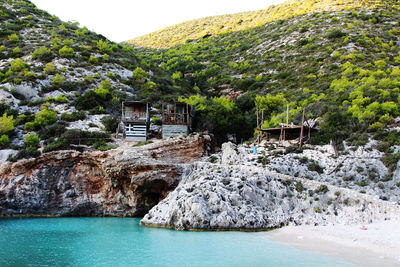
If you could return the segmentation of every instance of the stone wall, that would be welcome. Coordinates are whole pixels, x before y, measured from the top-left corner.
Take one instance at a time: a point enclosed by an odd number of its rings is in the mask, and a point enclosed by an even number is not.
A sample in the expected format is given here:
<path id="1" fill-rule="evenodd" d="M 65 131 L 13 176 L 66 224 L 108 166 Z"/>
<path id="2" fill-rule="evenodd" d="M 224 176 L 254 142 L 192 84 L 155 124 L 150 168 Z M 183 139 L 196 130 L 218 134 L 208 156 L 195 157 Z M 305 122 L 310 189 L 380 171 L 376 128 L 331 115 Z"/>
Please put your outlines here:
<path id="1" fill-rule="evenodd" d="M 162 128 L 162 138 L 165 139 L 169 137 L 172 137 L 180 135 L 188 134 L 188 126 L 186 125 L 163 125 Z"/>

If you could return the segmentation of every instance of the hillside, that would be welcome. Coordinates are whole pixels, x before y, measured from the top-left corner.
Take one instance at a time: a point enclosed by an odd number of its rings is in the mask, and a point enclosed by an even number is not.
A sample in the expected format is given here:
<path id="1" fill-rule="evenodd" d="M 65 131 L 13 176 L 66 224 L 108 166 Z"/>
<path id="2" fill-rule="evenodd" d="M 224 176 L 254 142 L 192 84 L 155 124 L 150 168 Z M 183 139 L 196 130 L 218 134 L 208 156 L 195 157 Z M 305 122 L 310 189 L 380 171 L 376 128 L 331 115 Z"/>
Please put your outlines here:
<path id="1" fill-rule="evenodd" d="M 245 30 L 263 25 L 267 23 L 279 20 L 292 18 L 298 16 L 315 12 L 330 11 L 349 10 L 357 8 L 374 8 L 379 1 L 365 0 L 358 0 L 346 1 L 334 0 L 326 1 L 308 0 L 302 1 L 290 0 L 282 4 L 270 6 L 263 10 L 218 16 L 208 17 L 185 22 L 159 30 L 155 32 L 131 39 L 125 42 L 139 47 L 160 48 L 167 48 L 197 39 L 232 32 Z"/>
<path id="2" fill-rule="evenodd" d="M 241 31 L 216 35 L 191 41 L 168 49 L 157 50 L 136 48 L 140 61 L 160 66 L 165 70 L 171 72 L 174 83 L 189 95 L 198 94 L 187 101 L 200 107 L 204 100 L 200 95 L 229 97 L 240 110 L 235 114 L 243 116 L 254 126 L 255 103 L 256 95 L 264 95 L 258 98 L 259 108 L 266 111 L 265 127 L 273 127 L 286 120 L 286 102 L 290 107 L 290 121 L 299 123 L 303 107 L 307 109 L 308 117 L 321 120 L 322 133 L 314 138 L 314 143 L 328 143 L 332 138 L 339 141 L 349 138 L 349 141 L 362 144 L 368 140 L 368 132 L 379 132 L 374 136 L 380 140 L 386 138 L 388 133 L 381 134 L 381 130 L 387 125 L 398 122 L 399 110 L 399 67 L 400 61 L 399 50 L 399 4 L 394 1 L 383 1 L 367 9 L 353 6 L 354 1 L 342 11 L 330 11 L 314 12 L 268 23 L 264 25 Z M 329 6 L 330 1 L 319 1 L 319 6 Z M 390 138 L 389 145 L 398 142 L 398 138 Z"/>
<path id="3" fill-rule="evenodd" d="M 65 148 L 71 143 L 82 140 L 102 140 L 86 142 L 104 150 L 110 133 L 95 133 L 104 130 L 113 131 L 116 119 L 107 115 L 118 115 L 121 101 L 128 99 L 146 99 L 156 103 L 163 99 L 179 99 L 196 107 L 195 131 L 209 130 L 219 145 L 230 136 L 235 136 L 237 140 L 246 140 L 254 135 L 256 105 L 265 112 L 263 127 L 274 127 L 286 120 L 286 103 L 290 106 L 289 122 L 300 123 L 302 110 L 306 109 L 308 118 L 319 122 L 320 132 L 312 137 L 313 144 L 326 144 L 333 140 L 343 149 L 342 140 L 356 147 L 367 143 L 370 137 L 379 141 L 378 149 L 386 153 L 386 164 L 393 167 L 400 156 L 391 146 L 400 144 L 400 139 L 395 131 L 399 121 L 400 50 L 399 45 L 399 4 L 394 0 L 370 2 L 321 0 L 310 2 L 290 2 L 267 9 L 269 22 L 248 23 L 245 29 L 221 33 L 212 27 L 204 26 L 210 34 L 167 49 L 134 48 L 109 42 L 103 37 L 71 23 L 66 23 L 36 8 L 27 1 L 6 1 L 1 8 L 1 37 L 0 60 L 2 105 L 1 110 L 3 129 L 0 135 L 2 148 L 25 149 L 32 152 L 40 145 L 46 151 Z M 67 129 L 87 130 L 92 132 L 71 131 Z"/>
<path id="4" fill-rule="evenodd" d="M 40 10 L 28 1 L 0 0 L 0 117 L 0 147 L 18 149 L 27 148 L 28 154 L 35 154 L 39 141 L 44 146 L 50 143 L 70 129 L 88 130 L 92 132 L 114 131 L 116 118 L 110 117 L 103 120 L 105 127 L 99 120 L 106 115 L 118 115 L 122 101 L 134 98 L 144 90 L 162 90 L 167 94 L 172 82 L 169 74 L 157 67 L 150 69 L 140 64 L 132 48 L 111 42 L 104 37 L 85 28 L 80 28 L 77 23 L 64 22 L 44 11 Z M 69 142 L 75 142 L 82 137 L 101 140 L 97 147 L 103 146 L 109 135 L 108 133 L 96 133 L 69 131 Z M 63 138 L 46 149 L 50 150 L 65 147 L 68 142 Z"/>

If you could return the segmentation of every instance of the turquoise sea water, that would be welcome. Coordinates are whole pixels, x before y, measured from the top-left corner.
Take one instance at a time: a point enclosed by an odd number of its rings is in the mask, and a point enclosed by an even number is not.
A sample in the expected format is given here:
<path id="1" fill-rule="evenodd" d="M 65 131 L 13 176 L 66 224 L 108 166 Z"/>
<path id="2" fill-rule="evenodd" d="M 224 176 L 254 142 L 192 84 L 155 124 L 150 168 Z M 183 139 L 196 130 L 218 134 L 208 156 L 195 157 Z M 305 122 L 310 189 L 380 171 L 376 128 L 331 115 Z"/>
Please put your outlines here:
<path id="1" fill-rule="evenodd" d="M 306 252 L 267 240 L 267 233 L 223 232 L 188 232 L 144 227 L 139 225 L 139 219 L 133 218 L 0 218 L 0 266 L 352 266 L 352 265 L 330 258 Z"/>

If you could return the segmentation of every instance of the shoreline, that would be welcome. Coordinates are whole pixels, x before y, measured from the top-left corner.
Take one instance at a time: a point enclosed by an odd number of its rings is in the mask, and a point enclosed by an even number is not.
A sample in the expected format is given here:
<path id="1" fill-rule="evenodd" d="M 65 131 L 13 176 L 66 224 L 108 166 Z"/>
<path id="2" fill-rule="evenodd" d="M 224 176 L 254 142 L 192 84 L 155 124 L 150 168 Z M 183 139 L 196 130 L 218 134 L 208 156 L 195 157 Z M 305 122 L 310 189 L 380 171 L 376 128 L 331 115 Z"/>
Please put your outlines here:
<path id="1" fill-rule="evenodd" d="M 394 220 L 385 221 L 362 225 L 341 225 L 319 226 L 289 226 L 274 230 L 266 234 L 270 240 L 297 248 L 303 250 L 328 256 L 339 259 L 358 266 L 400 266 L 400 221 Z M 361 230 L 364 225 L 368 230 Z"/>

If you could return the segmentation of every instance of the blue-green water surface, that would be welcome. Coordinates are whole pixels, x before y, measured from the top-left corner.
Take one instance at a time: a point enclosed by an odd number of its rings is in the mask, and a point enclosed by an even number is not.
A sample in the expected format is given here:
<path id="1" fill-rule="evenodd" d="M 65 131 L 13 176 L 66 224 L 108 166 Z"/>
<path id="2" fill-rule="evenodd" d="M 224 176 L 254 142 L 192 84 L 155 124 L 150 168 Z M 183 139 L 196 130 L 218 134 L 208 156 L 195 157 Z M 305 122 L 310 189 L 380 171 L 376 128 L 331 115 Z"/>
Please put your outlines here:
<path id="1" fill-rule="evenodd" d="M 192 232 L 143 227 L 139 225 L 139 219 L 133 218 L 0 218 L 0 266 L 352 266 L 352 265 L 327 257 L 303 251 L 273 242 L 267 239 L 267 233 L 225 232 Z"/>

